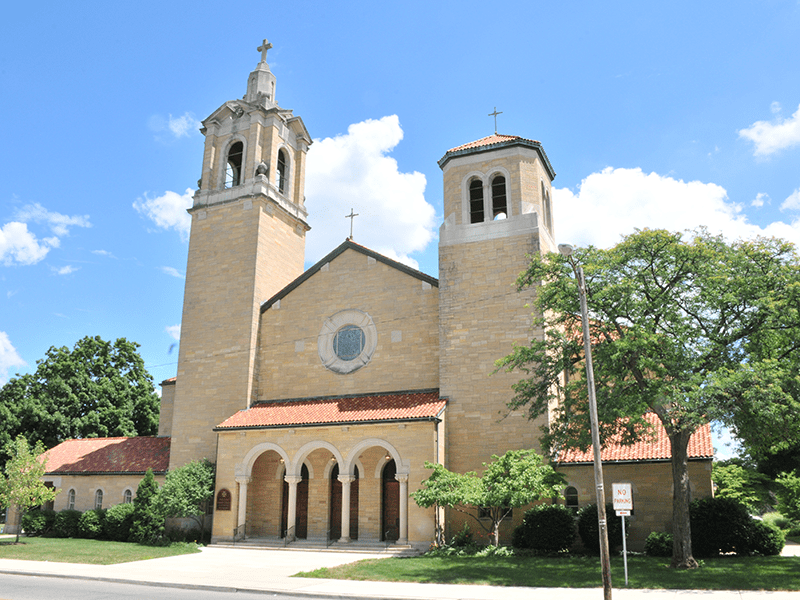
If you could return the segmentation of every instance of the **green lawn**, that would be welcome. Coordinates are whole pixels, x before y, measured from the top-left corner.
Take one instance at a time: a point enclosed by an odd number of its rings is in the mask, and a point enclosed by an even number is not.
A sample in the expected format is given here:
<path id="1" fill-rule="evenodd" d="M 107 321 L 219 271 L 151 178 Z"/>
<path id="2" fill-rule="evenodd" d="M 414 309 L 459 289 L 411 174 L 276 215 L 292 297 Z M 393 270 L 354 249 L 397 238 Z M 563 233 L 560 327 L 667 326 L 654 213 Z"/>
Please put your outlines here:
<path id="1" fill-rule="evenodd" d="M 586 556 L 555 558 L 529 557 L 423 557 L 413 558 L 373 559 L 296 575 L 303 577 L 387 581 L 542 587 L 602 587 L 599 558 Z M 668 568 L 669 560 L 636 555 L 628 557 L 629 587 L 643 589 L 769 590 L 800 590 L 800 557 L 727 557 L 703 560 L 701 568 L 689 571 L 681 571 Z M 612 563 L 612 587 L 625 588 L 623 558 L 613 558 Z"/>
<path id="2" fill-rule="evenodd" d="M 177 555 L 196 553 L 200 551 L 196 545 L 191 543 L 176 543 L 163 547 L 146 546 L 137 544 L 81 539 L 66 539 L 31 537 L 20 537 L 20 544 L 14 544 L 14 538 L 0 538 L 0 559 L 12 559 L 105 565 L 138 561 Z"/>

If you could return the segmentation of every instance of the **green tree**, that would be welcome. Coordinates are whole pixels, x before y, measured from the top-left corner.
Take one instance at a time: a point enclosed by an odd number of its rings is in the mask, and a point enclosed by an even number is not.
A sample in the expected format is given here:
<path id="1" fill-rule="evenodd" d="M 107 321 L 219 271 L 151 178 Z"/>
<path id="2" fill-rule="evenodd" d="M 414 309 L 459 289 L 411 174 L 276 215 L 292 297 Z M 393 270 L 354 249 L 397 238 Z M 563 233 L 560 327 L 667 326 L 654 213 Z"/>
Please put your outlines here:
<path id="1" fill-rule="evenodd" d="M 21 518 L 27 510 L 53 500 L 58 492 L 52 488 L 46 487 L 42 479 L 46 470 L 45 461 L 41 457 L 44 451 L 44 447 L 39 441 L 32 451 L 27 441 L 23 436 L 19 437 L 5 449 L 9 457 L 4 469 L 4 474 L 0 479 L 0 506 L 7 507 L 12 505 L 16 506 Z M 19 542 L 19 531 L 17 531 L 16 542 Z"/>
<path id="2" fill-rule="evenodd" d="M 712 481 L 717 485 L 716 497 L 729 498 L 745 506 L 751 514 L 760 514 L 770 507 L 769 477 L 751 468 L 747 468 L 735 460 L 715 462 L 712 468 Z"/>
<path id="3" fill-rule="evenodd" d="M 133 501 L 134 509 L 132 524 L 130 532 L 130 541 L 142 544 L 155 544 L 161 540 L 164 530 L 164 517 L 156 502 L 159 487 L 154 477 L 152 469 L 148 469 L 137 489 L 137 494 Z"/>
<path id="4" fill-rule="evenodd" d="M 13 378 L 0 389 L 0 442 L 8 441 L 21 434 L 26 435 L 31 442 L 41 441 L 47 449 L 67 439 L 76 438 L 120 436 L 155 435 L 158 427 L 159 399 L 150 376 L 138 351 L 138 344 L 119 337 L 113 344 L 98 337 L 85 337 L 77 342 L 73 349 L 51 347 L 44 358 L 38 361 L 36 372 Z M 0 462 L 8 457 L 0 456 Z"/>
<path id="5" fill-rule="evenodd" d="M 717 420 L 733 426 L 761 389 L 767 398 L 784 397 L 782 383 L 793 368 L 790 351 L 800 339 L 800 280 L 797 256 L 791 243 L 766 238 L 730 243 L 701 229 L 686 237 L 661 230 L 641 230 L 624 238 L 618 245 L 606 251 L 592 247 L 578 250 L 571 259 L 581 264 L 586 275 L 601 441 L 617 435 L 625 444 L 646 438 L 650 433 L 643 416 L 648 410 L 656 414 L 669 437 L 672 457 L 674 549 L 672 567 L 696 568 L 691 549 L 687 447 L 690 436 L 703 424 Z M 516 386 L 510 408 L 524 408 L 532 419 L 546 412 L 551 403 L 559 403 L 543 440 L 550 449 L 574 447 L 585 449 L 591 445 L 578 290 L 569 260 L 555 253 L 533 257 L 528 269 L 517 279 L 518 288 L 537 287 L 535 310 L 546 336 L 519 347 L 497 364 L 500 369 L 517 370 L 527 375 Z M 753 387 L 744 394 L 743 383 Z"/>
<path id="6" fill-rule="evenodd" d="M 201 533 L 204 532 L 206 508 L 207 503 L 213 495 L 214 487 L 214 466 L 210 461 L 193 461 L 168 473 L 164 483 L 158 491 L 155 502 L 164 517 L 192 518 L 198 523 Z"/>
<path id="7" fill-rule="evenodd" d="M 550 466 L 544 464 L 543 458 L 532 450 L 511 450 L 500 456 L 492 455 L 493 462 L 484 464 L 485 469 L 480 477 L 474 472 L 460 474 L 447 470 L 443 465 L 426 462 L 425 467 L 434 471 L 411 496 L 420 507 L 427 508 L 435 505 L 452 508 L 470 516 L 491 536 L 495 546 L 499 545 L 499 528 L 502 521 L 516 508 L 528 505 L 544 497 L 549 498 L 559 496 L 564 484 L 564 478 Z M 479 516 L 479 512 L 491 522 L 488 527 Z"/>
<path id="8" fill-rule="evenodd" d="M 800 522 L 800 472 L 781 473 L 776 480 L 777 485 L 778 507 L 779 512 L 794 521 Z"/>

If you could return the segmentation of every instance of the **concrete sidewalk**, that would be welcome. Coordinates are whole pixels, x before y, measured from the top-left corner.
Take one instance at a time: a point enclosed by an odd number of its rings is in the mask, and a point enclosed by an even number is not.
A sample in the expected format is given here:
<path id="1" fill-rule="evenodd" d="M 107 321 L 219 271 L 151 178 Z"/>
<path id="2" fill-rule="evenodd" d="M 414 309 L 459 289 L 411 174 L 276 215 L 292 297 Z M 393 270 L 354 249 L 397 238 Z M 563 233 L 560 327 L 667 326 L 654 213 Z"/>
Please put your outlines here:
<path id="1" fill-rule="evenodd" d="M 0 573 L 93 579 L 104 581 L 157 584 L 195 589 L 210 589 L 273 592 L 282 592 L 300 596 L 430 600 L 519 600 L 540 597 L 549 600 L 603 600 L 602 587 L 582 589 L 509 587 L 381 582 L 296 578 L 290 577 L 297 572 L 338 565 L 366 558 L 385 558 L 385 555 L 329 552 L 269 550 L 206 547 L 201 553 L 112 565 L 92 565 L 0 559 Z M 699 594 L 710 600 L 725 600 L 759 598 L 799 600 L 800 595 L 796 592 L 656 590 L 631 590 L 615 588 L 612 596 L 621 600 L 665 600 Z"/>

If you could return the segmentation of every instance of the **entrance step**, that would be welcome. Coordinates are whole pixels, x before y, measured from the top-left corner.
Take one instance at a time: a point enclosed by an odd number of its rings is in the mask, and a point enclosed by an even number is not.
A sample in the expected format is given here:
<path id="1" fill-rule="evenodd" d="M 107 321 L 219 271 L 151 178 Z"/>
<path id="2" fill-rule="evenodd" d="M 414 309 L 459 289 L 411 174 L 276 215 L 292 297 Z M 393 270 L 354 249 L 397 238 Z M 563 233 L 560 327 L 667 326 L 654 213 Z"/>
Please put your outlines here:
<path id="1" fill-rule="evenodd" d="M 299 539 L 285 544 L 283 538 L 271 537 L 248 537 L 243 540 L 239 540 L 234 543 L 230 541 L 211 542 L 212 546 L 219 547 L 261 549 L 296 551 L 314 551 L 341 552 L 357 554 L 361 553 L 382 554 L 397 556 L 415 556 L 421 553 L 409 544 L 399 545 L 376 541 L 363 541 L 355 540 L 349 543 L 342 543 L 336 542 L 328 543 L 323 539 Z"/>

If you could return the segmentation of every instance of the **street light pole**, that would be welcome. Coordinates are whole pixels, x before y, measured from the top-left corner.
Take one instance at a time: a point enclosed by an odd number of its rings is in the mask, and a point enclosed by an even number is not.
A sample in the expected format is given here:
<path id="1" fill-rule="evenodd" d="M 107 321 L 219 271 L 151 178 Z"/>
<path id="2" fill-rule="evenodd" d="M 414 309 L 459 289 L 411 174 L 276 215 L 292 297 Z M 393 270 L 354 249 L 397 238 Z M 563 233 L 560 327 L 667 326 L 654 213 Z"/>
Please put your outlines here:
<path id="1" fill-rule="evenodd" d="M 558 246 L 560 253 L 567 258 L 575 273 L 578 285 L 581 309 L 586 372 L 590 411 L 591 431 L 598 520 L 602 578 L 604 591 L 604 600 L 611 600 L 612 592 L 608 535 L 600 444 L 597 407 L 591 348 L 587 298 L 584 274 L 581 266 L 576 264 L 572 257 L 573 249 L 571 245 L 562 244 Z"/>

